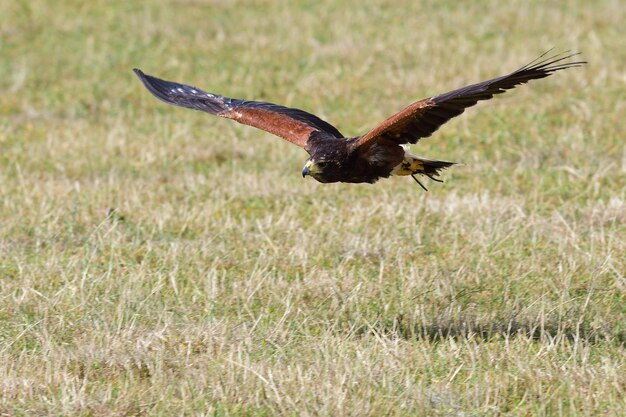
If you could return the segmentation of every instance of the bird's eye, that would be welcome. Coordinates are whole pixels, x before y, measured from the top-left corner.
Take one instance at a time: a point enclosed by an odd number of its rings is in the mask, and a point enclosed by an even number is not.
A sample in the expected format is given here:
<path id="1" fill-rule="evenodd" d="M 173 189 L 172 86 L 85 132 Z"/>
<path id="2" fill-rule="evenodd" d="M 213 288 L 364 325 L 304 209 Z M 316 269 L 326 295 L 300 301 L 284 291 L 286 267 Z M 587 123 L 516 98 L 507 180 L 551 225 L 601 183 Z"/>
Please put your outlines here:
<path id="1" fill-rule="evenodd" d="M 320 161 L 315 164 L 320 168 L 324 168 L 327 164 L 328 163 L 324 161 Z"/>

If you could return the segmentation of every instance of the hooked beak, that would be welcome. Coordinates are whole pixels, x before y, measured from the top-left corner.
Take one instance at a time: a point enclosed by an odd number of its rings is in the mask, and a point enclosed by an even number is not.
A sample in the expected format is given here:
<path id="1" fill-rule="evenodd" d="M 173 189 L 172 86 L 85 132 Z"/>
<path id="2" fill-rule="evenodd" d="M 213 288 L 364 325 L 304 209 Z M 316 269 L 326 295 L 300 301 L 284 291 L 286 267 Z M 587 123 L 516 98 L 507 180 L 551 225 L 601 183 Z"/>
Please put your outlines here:
<path id="1" fill-rule="evenodd" d="M 310 168 L 312 164 L 311 160 L 307 161 L 302 171 L 302 177 L 305 178 L 306 176 L 311 174 L 311 172 Z"/>

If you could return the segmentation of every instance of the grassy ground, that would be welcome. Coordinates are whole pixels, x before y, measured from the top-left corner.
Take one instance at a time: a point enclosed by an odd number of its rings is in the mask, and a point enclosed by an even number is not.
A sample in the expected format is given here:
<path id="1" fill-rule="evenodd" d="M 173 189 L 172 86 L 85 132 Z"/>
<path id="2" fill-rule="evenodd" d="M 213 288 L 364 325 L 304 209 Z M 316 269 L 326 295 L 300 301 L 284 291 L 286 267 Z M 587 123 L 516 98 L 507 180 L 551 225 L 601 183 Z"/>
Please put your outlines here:
<path id="1" fill-rule="evenodd" d="M 621 1 L 508 2 L 406 1 L 163 1 L 144 4 L 120 1 L 61 1 L 0 2 L 0 415 L 213 415 L 217 416 L 622 415 L 626 412 L 626 146 L 626 47 L 623 30 L 626 12 Z M 258 130 L 156 102 L 132 75 L 132 67 L 234 97 L 274 101 L 316 112 L 350 136 L 360 134 L 409 102 L 515 69 L 550 47 L 582 50 L 590 65 L 537 81 L 471 110 L 413 149 L 420 155 L 466 163 L 446 173 L 447 182 L 425 193 L 408 178 L 384 180 L 375 185 L 324 185 L 299 177 L 306 153 L 288 143 Z"/>

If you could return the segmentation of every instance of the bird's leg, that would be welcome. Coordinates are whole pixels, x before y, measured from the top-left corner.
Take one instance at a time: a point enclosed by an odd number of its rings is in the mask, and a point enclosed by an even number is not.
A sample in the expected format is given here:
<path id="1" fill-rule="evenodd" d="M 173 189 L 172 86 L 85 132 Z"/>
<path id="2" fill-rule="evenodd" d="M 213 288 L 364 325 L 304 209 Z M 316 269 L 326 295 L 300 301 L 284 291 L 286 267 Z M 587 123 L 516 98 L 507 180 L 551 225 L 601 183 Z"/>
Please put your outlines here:
<path id="1" fill-rule="evenodd" d="M 440 179 L 435 178 L 430 174 L 426 174 L 426 173 L 424 174 L 432 180 L 440 183 L 443 183 L 444 181 Z"/>
<path id="2" fill-rule="evenodd" d="M 426 191 L 428 191 L 428 190 L 415 176 L 415 174 L 411 174 L 411 176 L 415 181 L 418 184 Z"/>

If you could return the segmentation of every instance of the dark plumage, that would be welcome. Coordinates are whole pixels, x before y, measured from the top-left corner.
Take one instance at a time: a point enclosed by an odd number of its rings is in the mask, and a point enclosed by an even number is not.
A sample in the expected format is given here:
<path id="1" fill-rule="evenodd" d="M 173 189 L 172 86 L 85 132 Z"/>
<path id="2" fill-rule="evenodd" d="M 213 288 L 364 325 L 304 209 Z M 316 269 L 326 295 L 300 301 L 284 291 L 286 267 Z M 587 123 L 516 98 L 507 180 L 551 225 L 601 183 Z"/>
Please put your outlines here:
<path id="1" fill-rule="evenodd" d="M 537 59 L 525 66 L 507 75 L 489 80 L 415 102 L 383 122 L 362 136 L 347 139 L 332 125 L 305 111 L 265 102 L 239 100 L 205 92 L 200 89 L 186 85 L 167 81 L 147 75 L 137 69 L 133 70 L 149 91 L 157 98 L 169 104 L 203 111 L 262 129 L 281 137 L 305 149 L 310 155 L 302 172 L 303 176 L 310 175 L 320 182 L 374 183 L 380 178 L 385 178 L 391 175 L 411 175 L 419 183 L 415 175 L 420 174 L 437 181 L 440 171 L 455 164 L 451 162 L 430 160 L 412 155 L 401 145 L 416 143 L 419 139 L 430 136 L 442 125 L 479 101 L 489 99 L 498 94 L 534 79 L 543 78 L 559 70 L 584 65 L 585 61 L 563 62 L 577 54 L 559 54 L 546 58 L 546 52 Z"/>

